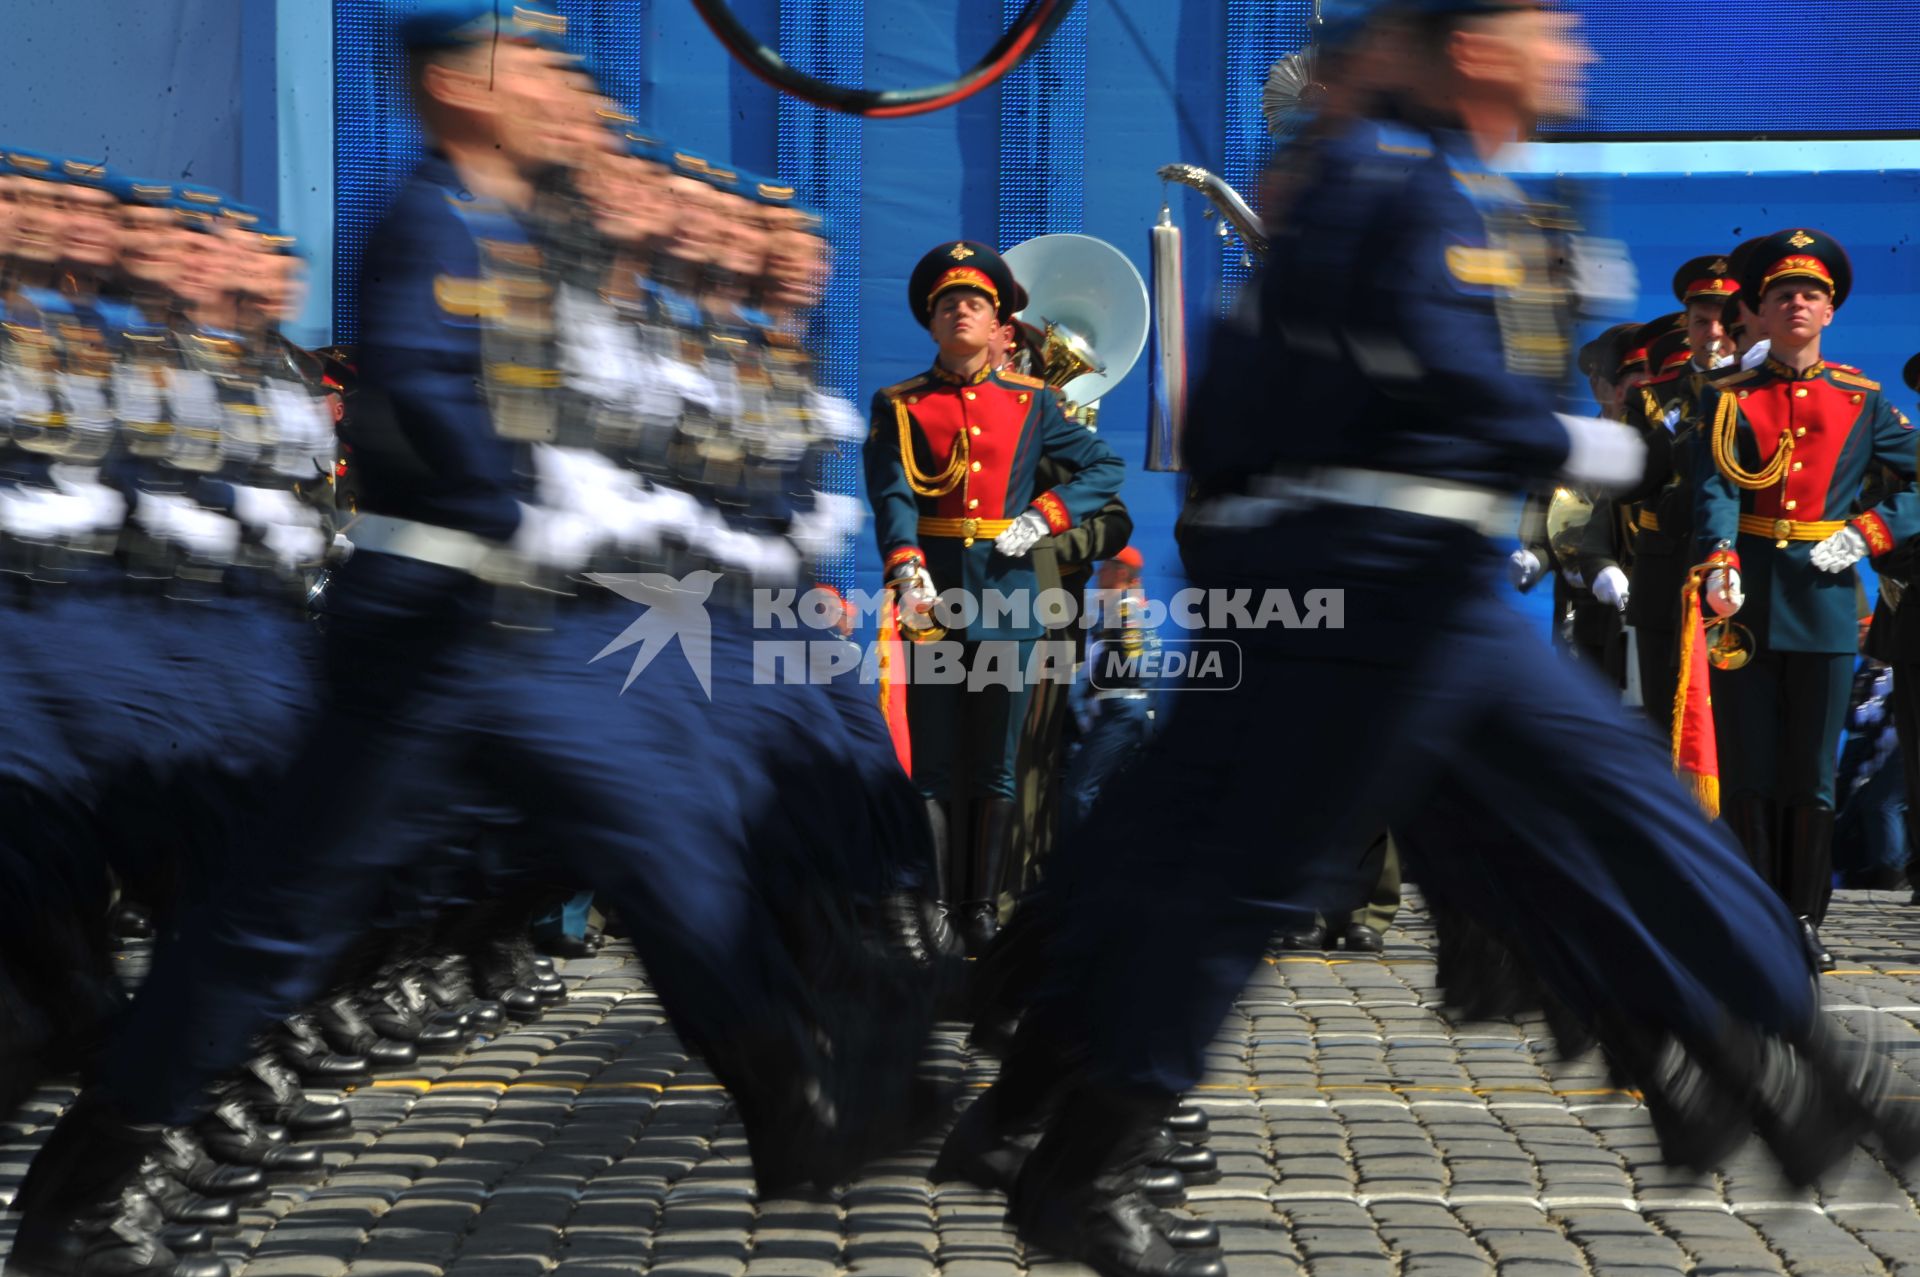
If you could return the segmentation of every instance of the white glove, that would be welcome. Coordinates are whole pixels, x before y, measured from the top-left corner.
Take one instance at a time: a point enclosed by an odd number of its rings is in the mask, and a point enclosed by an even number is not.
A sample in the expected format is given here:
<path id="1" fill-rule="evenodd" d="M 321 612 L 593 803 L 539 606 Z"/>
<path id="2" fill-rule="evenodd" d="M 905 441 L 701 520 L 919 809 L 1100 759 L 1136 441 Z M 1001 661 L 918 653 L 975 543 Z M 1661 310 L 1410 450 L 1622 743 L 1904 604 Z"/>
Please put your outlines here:
<path id="1" fill-rule="evenodd" d="M 1867 555 L 1869 547 L 1863 535 L 1850 525 L 1814 546 L 1810 553 L 1810 560 L 1813 566 L 1827 573 L 1839 573 Z"/>
<path id="2" fill-rule="evenodd" d="M 1609 565 L 1598 574 L 1592 586 L 1592 592 L 1597 600 L 1623 613 L 1627 609 L 1629 598 L 1629 581 L 1623 570 L 1617 566 Z"/>
<path id="3" fill-rule="evenodd" d="M 323 558 L 328 542 L 318 526 L 302 526 L 295 524 L 277 524 L 266 528 L 261 541 L 285 568 L 292 569 L 317 563 Z"/>
<path id="4" fill-rule="evenodd" d="M 522 518 L 511 544 L 514 552 L 532 562 L 564 571 L 578 570 L 589 562 L 602 536 L 601 530 L 590 520 L 568 511 L 561 511 L 520 503 Z"/>
<path id="5" fill-rule="evenodd" d="M 930 575 L 923 566 L 905 566 L 896 571 L 890 583 L 898 587 L 898 613 L 901 624 L 913 629 L 928 629 L 936 623 L 930 613 L 939 596 Z"/>
<path id="6" fill-rule="evenodd" d="M 1510 557 L 1508 563 L 1508 574 L 1511 582 L 1516 590 L 1527 591 L 1541 578 L 1543 565 L 1538 557 L 1530 550 L 1522 548 L 1515 551 Z"/>
<path id="7" fill-rule="evenodd" d="M 1646 462 L 1646 446 L 1639 434 L 1629 427 L 1601 418 L 1554 414 L 1570 436 L 1570 450 L 1562 471 L 1565 478 L 1578 485 L 1589 485 L 1618 490 L 1631 487 L 1643 478 Z"/>
<path id="8" fill-rule="evenodd" d="M 49 467 L 49 475 L 61 493 L 81 501 L 87 511 L 86 525 L 89 531 L 108 532 L 119 529 L 125 521 L 127 505 L 123 494 L 100 483 L 99 473 L 95 468 L 55 464 Z"/>
<path id="9" fill-rule="evenodd" d="M 1705 578 L 1706 601 L 1717 617 L 1728 617 L 1739 611 L 1745 601 L 1738 569 L 1713 569 Z"/>
<path id="10" fill-rule="evenodd" d="M 995 539 L 994 548 L 996 552 L 1007 557 L 1016 558 L 1026 555 L 1042 539 L 1052 534 L 1045 518 L 1036 511 L 1027 510 L 1015 519 L 1012 524 Z"/>

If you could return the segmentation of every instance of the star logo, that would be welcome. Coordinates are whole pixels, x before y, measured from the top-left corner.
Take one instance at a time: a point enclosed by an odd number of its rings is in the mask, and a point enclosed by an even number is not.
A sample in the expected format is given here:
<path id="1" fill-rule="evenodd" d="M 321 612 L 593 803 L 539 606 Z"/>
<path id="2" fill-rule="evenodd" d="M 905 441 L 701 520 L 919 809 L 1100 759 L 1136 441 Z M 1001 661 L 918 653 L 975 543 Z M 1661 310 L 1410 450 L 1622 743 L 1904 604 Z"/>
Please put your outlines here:
<path id="1" fill-rule="evenodd" d="M 1802 230 L 1798 230 L 1786 241 L 1793 247 L 1803 249 L 1815 243 L 1815 239 Z"/>
<path id="2" fill-rule="evenodd" d="M 721 574 L 702 570 L 678 579 L 663 573 L 588 574 L 588 580 L 648 609 L 591 659 L 591 664 L 627 647 L 638 645 L 621 691 L 622 695 L 676 638 L 705 695 L 711 700 L 711 624 L 705 605 Z"/>
<path id="3" fill-rule="evenodd" d="M 963 242 L 955 245 L 950 251 L 950 257 L 956 261 L 964 261 L 976 255 L 974 251 L 967 247 Z"/>
<path id="4" fill-rule="evenodd" d="M 1710 272 L 1716 276 L 1721 276 L 1725 275 L 1728 269 L 1728 265 L 1725 259 L 1715 259 L 1711 264 L 1709 268 Z"/>

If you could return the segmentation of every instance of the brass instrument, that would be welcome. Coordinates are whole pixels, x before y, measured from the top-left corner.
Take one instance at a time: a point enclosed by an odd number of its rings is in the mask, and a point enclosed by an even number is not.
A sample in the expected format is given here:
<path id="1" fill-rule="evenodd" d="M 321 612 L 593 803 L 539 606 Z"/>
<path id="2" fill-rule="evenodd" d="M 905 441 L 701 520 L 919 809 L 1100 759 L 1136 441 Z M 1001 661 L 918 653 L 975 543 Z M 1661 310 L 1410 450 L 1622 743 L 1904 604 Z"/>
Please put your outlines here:
<path id="1" fill-rule="evenodd" d="M 1708 637 L 1707 660 L 1713 668 L 1725 671 L 1734 671 L 1745 667 L 1755 655 L 1756 645 L 1750 630 L 1729 617 L 1715 619 L 1704 627 Z"/>
<path id="2" fill-rule="evenodd" d="M 1549 504 L 1545 521 L 1549 547 L 1562 570 L 1578 571 L 1581 541 L 1594 513 L 1594 504 L 1589 498 L 1569 487 L 1558 487 L 1554 492 Z"/>
<path id="3" fill-rule="evenodd" d="M 1028 294 L 1028 303 L 1021 315 L 1027 323 L 1044 329 L 1036 374 L 1061 393 L 1068 417 L 1093 428 L 1097 402 L 1130 373 L 1145 348 L 1150 318 L 1148 293 L 1138 270 L 1122 251 L 1096 237 L 1055 233 L 1030 239 L 1006 251 L 1005 260 Z"/>
<path id="4" fill-rule="evenodd" d="M 1251 256 L 1263 260 L 1268 252 L 1269 240 L 1259 217 L 1232 186 L 1208 170 L 1191 164 L 1176 163 L 1162 166 L 1157 173 L 1164 180 L 1187 186 L 1205 195 L 1223 220 L 1222 235 L 1229 226 L 1240 238 Z"/>

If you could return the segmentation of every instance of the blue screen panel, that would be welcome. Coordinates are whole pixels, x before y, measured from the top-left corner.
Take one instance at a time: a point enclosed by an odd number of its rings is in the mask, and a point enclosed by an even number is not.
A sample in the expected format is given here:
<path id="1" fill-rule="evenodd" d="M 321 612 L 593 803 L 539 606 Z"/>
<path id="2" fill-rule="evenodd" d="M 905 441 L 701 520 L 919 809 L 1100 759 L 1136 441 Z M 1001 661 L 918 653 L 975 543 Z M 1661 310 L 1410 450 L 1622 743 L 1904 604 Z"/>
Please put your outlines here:
<path id="1" fill-rule="evenodd" d="M 1892 0 L 1730 0 L 1675 9 L 1638 0 L 1571 0 L 1584 19 L 1584 36 L 1602 61 L 1587 72 L 1586 109 L 1580 117 L 1548 131 L 1592 137 L 1728 137 L 1920 134 L 1920 5 Z"/>

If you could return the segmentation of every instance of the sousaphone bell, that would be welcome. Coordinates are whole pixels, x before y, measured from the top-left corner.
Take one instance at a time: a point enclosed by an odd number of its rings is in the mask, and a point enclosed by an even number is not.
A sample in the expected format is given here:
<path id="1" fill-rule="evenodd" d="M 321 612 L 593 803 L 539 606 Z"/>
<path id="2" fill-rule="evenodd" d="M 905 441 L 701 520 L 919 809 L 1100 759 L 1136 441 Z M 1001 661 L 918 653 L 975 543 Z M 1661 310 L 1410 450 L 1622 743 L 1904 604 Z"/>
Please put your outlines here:
<path id="1" fill-rule="evenodd" d="M 1145 283 L 1131 261 L 1116 247 L 1096 238 L 1077 234 L 1052 234 L 1026 241 L 1006 251 L 1005 261 L 1028 294 L 1028 306 L 1017 317 L 1043 333 L 1035 373 L 1066 397 L 1069 416 L 1093 428 L 1097 402 L 1129 374 L 1145 347 L 1149 322 L 1149 302 Z"/>

